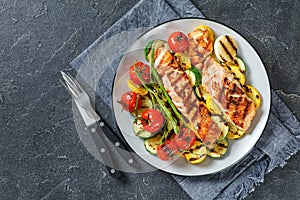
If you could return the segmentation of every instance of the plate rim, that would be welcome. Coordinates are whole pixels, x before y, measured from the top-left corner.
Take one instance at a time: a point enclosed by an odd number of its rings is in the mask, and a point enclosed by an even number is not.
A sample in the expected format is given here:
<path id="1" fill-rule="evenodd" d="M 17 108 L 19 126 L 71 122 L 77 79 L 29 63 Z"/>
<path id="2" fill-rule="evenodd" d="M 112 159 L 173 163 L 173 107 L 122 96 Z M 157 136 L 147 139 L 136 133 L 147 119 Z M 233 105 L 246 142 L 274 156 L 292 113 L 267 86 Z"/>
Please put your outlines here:
<path id="1" fill-rule="evenodd" d="M 261 137 L 266 128 L 270 116 L 271 110 L 272 95 L 271 88 L 270 76 L 265 66 L 265 64 L 261 58 L 261 56 L 257 50 L 240 32 L 226 24 L 217 20 L 207 19 L 208 18 L 194 17 L 185 17 L 183 18 L 171 19 L 153 26 L 140 35 L 127 49 L 122 57 L 122 58 L 119 63 L 113 78 L 112 90 L 111 91 L 112 101 L 111 99 L 112 105 L 112 112 L 116 123 L 115 123 L 118 129 L 121 134 L 121 136 L 134 153 L 135 153 L 147 163 L 157 169 L 167 173 L 175 175 L 188 176 L 201 176 L 219 173 L 229 168 L 243 160 L 253 149 Z M 127 54 L 128 50 L 132 48 L 137 42 L 139 40 L 145 35 L 149 32 L 158 27 L 171 22 L 177 21 L 181 21 L 184 20 L 193 20 L 206 21 L 218 24 L 232 30 L 248 43 L 257 55 L 263 66 L 263 69 L 265 72 L 267 79 L 266 78 L 269 88 L 268 90 L 267 90 L 269 98 L 269 102 L 267 102 L 267 106 L 268 112 L 260 134 L 257 138 L 252 147 L 239 159 L 225 167 L 223 169 L 217 170 L 213 172 L 200 174 L 176 173 L 169 171 L 165 170 L 165 168 L 159 168 L 147 160 L 145 159 L 139 154 L 135 152 L 132 146 L 127 140 L 122 132 L 116 119 L 116 115 L 114 103 L 114 96 L 113 96 L 116 83 L 116 77 L 118 73 L 121 64 L 125 58 L 126 53 Z"/>

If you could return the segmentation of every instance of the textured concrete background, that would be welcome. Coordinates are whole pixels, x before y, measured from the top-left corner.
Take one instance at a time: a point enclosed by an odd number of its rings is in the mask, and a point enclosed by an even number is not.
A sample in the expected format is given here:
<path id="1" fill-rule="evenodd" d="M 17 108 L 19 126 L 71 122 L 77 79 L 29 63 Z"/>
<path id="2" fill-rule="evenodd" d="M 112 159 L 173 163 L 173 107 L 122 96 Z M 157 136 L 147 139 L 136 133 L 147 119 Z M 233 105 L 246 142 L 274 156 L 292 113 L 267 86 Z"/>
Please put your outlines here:
<path id="1" fill-rule="evenodd" d="M 0 133 L 0 199 L 185 199 L 189 199 L 188 195 L 181 189 L 169 175 L 159 171 L 147 174 L 130 175 L 127 182 L 119 182 L 106 175 L 105 167 L 88 153 L 79 140 L 73 122 L 70 97 L 58 81 L 59 71 L 70 68 L 68 63 L 78 55 L 108 28 L 138 2 L 137 0 L 103 0 L 62 0 L 58 1 L 42 0 L 27 0 L 23 1 L 11 0 L 0 0 Z M 300 83 L 298 79 L 300 74 L 298 57 L 300 45 L 300 5 L 299 1 L 286 0 L 264 1 L 257 0 L 249 1 L 229 0 L 200 1 L 192 0 L 207 18 L 219 21 L 239 31 L 256 48 L 267 68 L 273 89 L 277 91 L 281 97 L 298 118 L 300 118 Z M 248 199 L 300 199 L 300 174 L 299 167 L 300 157 L 298 153 L 290 159 L 284 168 L 278 168 L 265 177 L 265 182 L 249 195 Z"/>

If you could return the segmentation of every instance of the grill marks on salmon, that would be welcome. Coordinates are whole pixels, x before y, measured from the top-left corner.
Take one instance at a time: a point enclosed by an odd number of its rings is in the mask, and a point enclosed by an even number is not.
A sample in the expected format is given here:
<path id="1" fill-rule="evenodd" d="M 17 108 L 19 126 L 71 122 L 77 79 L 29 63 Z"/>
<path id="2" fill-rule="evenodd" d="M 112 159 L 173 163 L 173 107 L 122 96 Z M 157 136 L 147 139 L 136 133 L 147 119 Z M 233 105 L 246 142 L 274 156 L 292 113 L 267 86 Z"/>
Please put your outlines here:
<path id="1" fill-rule="evenodd" d="M 207 91 L 221 109 L 225 116 L 229 120 L 240 129 L 245 132 L 249 128 L 250 124 L 256 113 L 255 103 L 248 97 L 238 81 L 234 79 L 233 75 L 229 72 L 220 64 L 212 57 L 207 57 L 204 63 L 202 70 L 202 84 L 203 88 Z"/>
<path id="2" fill-rule="evenodd" d="M 199 46 L 201 49 L 201 43 L 197 40 L 198 34 L 194 32 L 188 34 L 189 42 L 189 47 L 188 52 L 191 59 L 191 63 L 202 72 L 202 86 L 205 91 L 212 97 L 214 101 L 220 108 L 225 118 L 236 126 L 243 131 L 245 131 L 249 128 L 250 124 L 256 113 L 255 103 L 248 97 L 238 81 L 234 79 L 234 76 L 221 65 L 217 62 L 213 56 L 209 54 L 209 51 L 199 51 Z M 219 58 L 222 60 L 230 60 L 230 57 L 234 57 L 237 50 L 237 46 L 235 42 L 228 36 L 226 35 L 216 40 L 220 45 L 213 45 L 220 47 L 220 51 L 218 55 L 225 55 L 226 58 Z"/>
<path id="3" fill-rule="evenodd" d="M 213 42 L 208 39 L 208 31 L 198 30 L 196 30 L 188 34 L 188 44 L 189 42 L 188 53 L 190 57 L 191 63 L 191 64 L 199 69 L 203 68 L 202 67 L 202 62 L 206 57 L 212 53 L 213 49 Z"/>
<path id="4" fill-rule="evenodd" d="M 164 48 L 156 48 L 154 54 L 154 66 L 162 81 L 163 85 L 171 98 L 173 103 L 180 112 L 185 120 L 190 125 L 192 130 L 196 131 L 195 135 L 200 139 L 210 148 L 215 144 L 221 133 L 217 125 L 211 118 L 209 113 L 207 109 L 203 104 L 204 103 L 199 102 L 194 92 L 191 84 L 187 76 L 177 63 L 174 56 L 170 52 Z"/>

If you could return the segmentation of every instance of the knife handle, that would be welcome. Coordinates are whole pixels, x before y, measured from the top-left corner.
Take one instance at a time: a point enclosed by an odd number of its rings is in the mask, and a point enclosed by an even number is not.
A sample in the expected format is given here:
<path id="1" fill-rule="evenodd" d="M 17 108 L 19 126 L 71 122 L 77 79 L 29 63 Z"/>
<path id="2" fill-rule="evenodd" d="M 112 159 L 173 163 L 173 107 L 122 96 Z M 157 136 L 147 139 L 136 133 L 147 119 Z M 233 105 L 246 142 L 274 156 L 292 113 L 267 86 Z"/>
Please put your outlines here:
<path id="1" fill-rule="evenodd" d="M 111 130 L 111 128 L 107 126 L 107 123 L 102 120 L 99 120 L 98 122 L 101 128 L 107 137 L 115 146 L 124 149 L 122 150 L 126 150 L 130 152 L 132 151 L 128 145 L 124 143 L 120 137 L 121 136 L 119 136 Z"/>
<path id="2" fill-rule="evenodd" d="M 103 161 L 103 164 L 105 164 L 107 171 L 111 177 L 116 178 L 120 178 L 123 174 L 123 172 L 116 169 L 118 167 L 114 168 L 110 167 L 111 166 L 118 166 L 118 164 L 114 158 L 117 156 L 115 156 L 116 152 L 111 150 L 113 149 L 112 148 L 109 140 L 104 133 L 104 129 L 106 131 L 110 131 L 110 130 L 107 126 L 103 126 L 103 122 L 99 121 L 101 122 L 96 122 L 95 124 L 88 127 L 89 130 L 95 145 Z"/>
<path id="3" fill-rule="evenodd" d="M 99 120 L 98 122 L 99 124 L 101 129 L 112 144 L 114 145 L 116 150 L 122 158 L 124 163 L 126 163 L 130 165 L 131 167 L 135 168 L 139 165 L 138 164 L 137 160 L 133 157 L 132 151 L 129 146 L 120 139 L 120 135 L 119 137 L 115 132 L 112 131 L 110 127 L 107 126 L 107 122 L 106 124 L 103 120 Z"/>

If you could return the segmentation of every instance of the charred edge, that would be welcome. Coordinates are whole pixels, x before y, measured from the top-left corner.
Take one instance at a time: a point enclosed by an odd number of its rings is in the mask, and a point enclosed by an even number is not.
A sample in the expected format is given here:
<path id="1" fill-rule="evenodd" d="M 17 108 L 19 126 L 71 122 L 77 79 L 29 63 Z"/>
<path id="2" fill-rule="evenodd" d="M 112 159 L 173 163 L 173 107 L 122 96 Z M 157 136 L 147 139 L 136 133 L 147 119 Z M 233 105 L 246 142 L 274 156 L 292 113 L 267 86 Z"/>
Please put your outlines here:
<path id="1" fill-rule="evenodd" d="M 251 102 L 252 101 L 247 101 L 246 107 L 245 108 L 243 112 L 243 120 L 245 118 L 248 112 Z"/>
<path id="2" fill-rule="evenodd" d="M 232 90 L 232 94 L 236 93 L 236 89 L 237 85 L 235 84 L 234 83 Z"/>
<path id="3" fill-rule="evenodd" d="M 237 47 L 236 47 L 231 39 L 228 35 L 225 35 L 225 37 L 235 51 L 237 51 Z"/>
<path id="4" fill-rule="evenodd" d="M 194 148 L 195 150 L 200 149 L 205 145 L 200 144 L 202 145 L 199 145 Z"/>
<path id="5" fill-rule="evenodd" d="M 227 110 L 230 106 L 232 102 L 232 98 L 233 98 L 230 94 L 229 99 L 229 100 L 226 104 L 226 108 Z"/>
<path id="6" fill-rule="evenodd" d="M 219 143 L 218 146 L 219 147 L 223 148 L 227 148 L 228 146 L 222 143 Z"/>
<path id="7" fill-rule="evenodd" d="M 225 44 L 224 44 L 221 40 L 220 43 L 222 47 L 225 51 L 226 53 L 230 58 L 230 60 L 233 60 L 233 57 L 230 53 Z M 222 57 L 222 59 L 223 59 L 223 58 Z M 225 61 L 226 61 L 226 60 L 225 59 Z"/>

